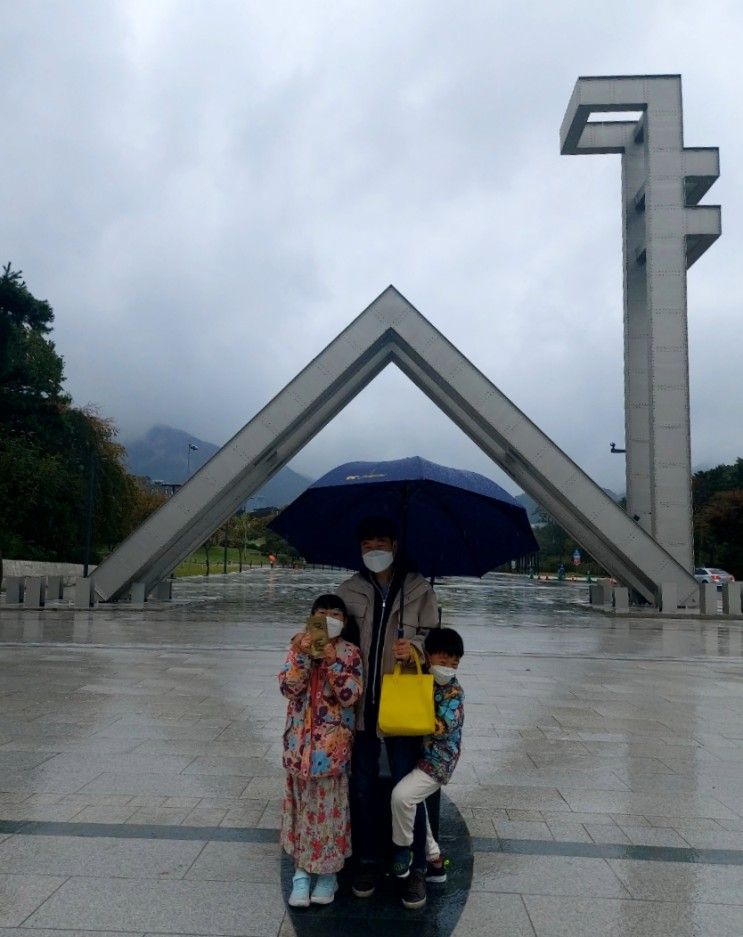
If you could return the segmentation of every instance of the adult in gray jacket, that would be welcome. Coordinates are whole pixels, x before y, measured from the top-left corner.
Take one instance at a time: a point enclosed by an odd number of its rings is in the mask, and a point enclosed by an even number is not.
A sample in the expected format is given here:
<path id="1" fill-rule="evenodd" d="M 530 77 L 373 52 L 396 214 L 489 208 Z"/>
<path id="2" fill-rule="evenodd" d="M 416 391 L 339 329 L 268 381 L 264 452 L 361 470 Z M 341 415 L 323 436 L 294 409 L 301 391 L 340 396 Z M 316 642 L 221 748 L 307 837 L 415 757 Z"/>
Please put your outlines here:
<path id="1" fill-rule="evenodd" d="M 434 589 L 420 574 L 406 571 L 398 556 L 398 546 L 394 524 L 386 518 L 367 518 L 357 529 L 363 570 L 341 584 L 336 591 L 358 623 L 364 672 L 364 692 L 359 704 L 352 763 L 351 800 L 356 866 L 352 889 L 357 898 L 374 894 L 378 874 L 376 849 L 378 825 L 374 809 L 378 784 L 381 743 L 377 727 L 382 674 L 392 672 L 396 660 L 414 667 L 414 654 L 423 660 L 423 641 L 428 630 L 439 626 L 438 607 Z M 402 900 L 406 907 L 421 907 L 425 902 L 425 808 L 420 804 L 414 829 L 413 864 Z M 393 785 L 414 768 L 420 755 L 420 738 L 401 737 L 384 739 Z"/>

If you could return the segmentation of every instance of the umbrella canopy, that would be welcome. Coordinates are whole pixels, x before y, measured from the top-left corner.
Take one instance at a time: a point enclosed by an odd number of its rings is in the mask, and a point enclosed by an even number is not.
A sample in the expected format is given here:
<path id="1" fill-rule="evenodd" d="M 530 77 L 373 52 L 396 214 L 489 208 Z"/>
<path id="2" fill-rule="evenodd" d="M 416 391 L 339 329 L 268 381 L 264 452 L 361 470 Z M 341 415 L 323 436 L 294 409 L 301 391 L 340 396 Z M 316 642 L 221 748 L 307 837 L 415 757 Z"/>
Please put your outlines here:
<path id="1" fill-rule="evenodd" d="M 291 543 L 308 562 L 358 569 L 361 561 L 355 528 L 367 516 L 387 517 L 397 524 L 399 545 L 410 567 L 428 577 L 451 576 L 480 576 L 509 560 L 535 552 L 538 548 L 525 509 L 499 485 L 478 473 L 445 467 L 416 456 L 387 462 L 351 462 L 335 468 L 318 480 L 276 517 L 268 526 Z"/>

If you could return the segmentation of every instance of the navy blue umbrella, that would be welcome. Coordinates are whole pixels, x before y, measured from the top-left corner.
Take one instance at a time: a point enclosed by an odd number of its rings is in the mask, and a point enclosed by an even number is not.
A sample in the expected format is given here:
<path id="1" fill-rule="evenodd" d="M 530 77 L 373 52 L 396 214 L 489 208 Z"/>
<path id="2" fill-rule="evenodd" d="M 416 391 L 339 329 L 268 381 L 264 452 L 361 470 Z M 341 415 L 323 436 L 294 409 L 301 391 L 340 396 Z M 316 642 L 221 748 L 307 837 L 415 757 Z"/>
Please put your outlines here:
<path id="1" fill-rule="evenodd" d="M 309 562 L 358 570 L 361 558 L 355 532 L 360 521 L 369 516 L 389 518 L 397 524 L 399 545 L 410 568 L 428 577 L 451 576 L 479 576 L 512 559 L 538 551 L 525 509 L 499 485 L 478 473 L 445 467 L 416 456 L 387 462 L 351 462 L 335 468 L 318 480 L 276 517 L 268 526 L 288 541 Z"/>

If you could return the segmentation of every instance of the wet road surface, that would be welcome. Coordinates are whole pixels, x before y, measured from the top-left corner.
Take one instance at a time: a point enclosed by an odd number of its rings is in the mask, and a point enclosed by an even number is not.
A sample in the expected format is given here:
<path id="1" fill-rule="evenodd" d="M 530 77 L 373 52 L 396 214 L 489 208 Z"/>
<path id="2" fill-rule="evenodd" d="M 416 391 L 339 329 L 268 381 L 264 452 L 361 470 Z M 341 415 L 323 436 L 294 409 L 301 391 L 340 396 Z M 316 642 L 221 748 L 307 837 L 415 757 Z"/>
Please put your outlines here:
<path id="1" fill-rule="evenodd" d="M 176 582 L 174 604 L 146 609 L 0 611 L 0 927 L 2 936 L 45 932 L 288 935 L 317 928 L 286 914 L 277 841 L 282 778 L 280 759 L 284 705 L 274 682 L 286 645 L 314 597 L 344 578 L 338 571 L 254 569 L 246 573 Z M 590 609 L 585 584 L 533 582 L 515 577 L 489 576 L 481 580 L 450 580 L 437 586 L 444 622 L 461 630 L 467 650 L 460 669 L 467 696 L 464 754 L 446 794 L 469 829 L 473 858 L 472 882 L 458 922 L 425 917 L 428 933 L 535 935 L 736 935 L 743 933 L 743 657 L 740 622 L 615 619 Z M 410 918 L 392 906 L 385 933 Z"/>

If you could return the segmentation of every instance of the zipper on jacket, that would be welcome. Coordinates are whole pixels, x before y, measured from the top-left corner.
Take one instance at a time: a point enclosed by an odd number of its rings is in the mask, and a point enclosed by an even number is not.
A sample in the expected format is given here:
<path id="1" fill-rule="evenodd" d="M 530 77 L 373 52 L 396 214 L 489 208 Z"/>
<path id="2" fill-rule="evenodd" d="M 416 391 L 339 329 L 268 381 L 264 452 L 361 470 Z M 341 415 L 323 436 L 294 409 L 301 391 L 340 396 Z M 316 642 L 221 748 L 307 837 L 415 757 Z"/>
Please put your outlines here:
<path id="1" fill-rule="evenodd" d="M 387 598 L 382 593 L 378 586 L 374 583 L 374 587 L 379 591 L 382 596 L 381 612 L 380 616 L 375 645 L 373 651 L 374 670 L 371 684 L 372 696 L 372 705 L 376 705 L 376 695 L 377 677 L 379 666 L 379 643 L 381 639 Z"/>

